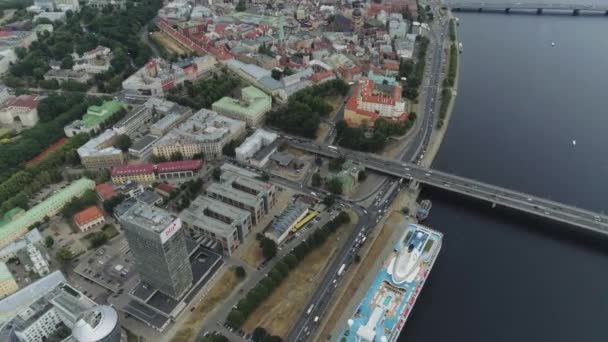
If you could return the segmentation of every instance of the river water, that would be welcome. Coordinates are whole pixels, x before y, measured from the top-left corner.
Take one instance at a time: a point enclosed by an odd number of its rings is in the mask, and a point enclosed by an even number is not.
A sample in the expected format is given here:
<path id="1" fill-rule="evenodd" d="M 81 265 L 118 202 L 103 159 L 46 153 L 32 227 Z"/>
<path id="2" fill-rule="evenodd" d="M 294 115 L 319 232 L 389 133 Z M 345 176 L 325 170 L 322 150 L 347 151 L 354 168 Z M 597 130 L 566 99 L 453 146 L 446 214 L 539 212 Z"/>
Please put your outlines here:
<path id="1" fill-rule="evenodd" d="M 461 57 L 459 92 L 449 128 L 433 167 L 442 170 L 598 211 L 608 212 L 608 108 L 608 17 L 592 17 L 550 16 L 461 13 L 458 31 L 465 50 Z M 491 209 L 488 204 L 464 200 L 438 191 L 425 191 L 422 195 L 433 199 L 433 208 L 427 224 L 445 234 L 443 249 L 410 319 L 398 341 L 552 341 L 608 341 L 608 241 L 588 234 L 580 234 L 569 228 L 514 212 Z"/>

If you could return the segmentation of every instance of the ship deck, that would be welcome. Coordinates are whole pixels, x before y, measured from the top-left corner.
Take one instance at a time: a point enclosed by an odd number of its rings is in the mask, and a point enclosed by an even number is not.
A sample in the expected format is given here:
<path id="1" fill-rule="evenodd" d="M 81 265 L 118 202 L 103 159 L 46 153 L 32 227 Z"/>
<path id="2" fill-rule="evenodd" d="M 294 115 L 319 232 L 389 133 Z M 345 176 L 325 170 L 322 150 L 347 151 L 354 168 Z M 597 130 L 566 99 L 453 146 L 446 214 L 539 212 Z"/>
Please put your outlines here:
<path id="1" fill-rule="evenodd" d="M 403 241 L 399 241 L 395 246 L 393 251 L 382 266 L 355 312 L 349 321 L 351 325 L 345 329 L 342 335 L 338 336 L 338 341 L 356 342 L 363 341 L 383 341 L 382 336 L 386 337 L 386 341 L 395 341 L 399 335 L 435 260 L 441 244 L 442 235 L 425 227 L 418 225 L 408 225 L 403 235 Z M 423 249 L 416 271 L 415 275 L 399 285 L 392 280 L 392 268 L 396 258 L 402 248 L 407 248 L 410 243 L 421 244 L 418 248 Z M 424 239 L 417 238 L 419 231 Z"/>

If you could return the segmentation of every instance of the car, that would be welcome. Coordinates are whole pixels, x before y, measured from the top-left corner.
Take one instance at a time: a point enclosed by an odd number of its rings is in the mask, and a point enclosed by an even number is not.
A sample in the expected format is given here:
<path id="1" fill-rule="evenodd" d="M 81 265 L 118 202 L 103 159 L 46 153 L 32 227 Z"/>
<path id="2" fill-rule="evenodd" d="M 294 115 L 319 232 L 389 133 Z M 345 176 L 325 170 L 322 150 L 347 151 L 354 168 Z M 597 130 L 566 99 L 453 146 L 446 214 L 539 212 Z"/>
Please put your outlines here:
<path id="1" fill-rule="evenodd" d="M 529 202 L 532 202 L 532 198 L 527 198 L 528 203 Z"/>

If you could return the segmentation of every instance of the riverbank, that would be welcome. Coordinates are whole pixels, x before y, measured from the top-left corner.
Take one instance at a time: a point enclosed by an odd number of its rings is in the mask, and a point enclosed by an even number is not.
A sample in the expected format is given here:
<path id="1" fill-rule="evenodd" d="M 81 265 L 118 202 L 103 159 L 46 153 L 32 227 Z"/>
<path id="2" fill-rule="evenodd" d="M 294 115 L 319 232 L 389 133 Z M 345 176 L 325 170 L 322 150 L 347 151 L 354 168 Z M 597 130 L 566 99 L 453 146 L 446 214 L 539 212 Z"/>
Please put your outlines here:
<path id="1" fill-rule="evenodd" d="M 438 152 L 450 122 L 454 107 L 454 106 L 458 91 L 458 87 L 460 72 L 460 57 L 457 51 L 456 60 L 457 67 L 453 86 L 451 89 L 451 95 L 445 116 L 442 120 L 441 118 L 435 120 L 430 140 L 425 152 L 424 157 L 420 163 L 423 166 L 430 167 L 434 159 Z M 455 39 L 453 42 L 449 42 L 447 47 L 443 46 L 449 53 L 451 44 L 458 44 L 458 32 L 455 28 L 454 32 L 455 34 Z M 441 127 L 437 127 L 437 123 L 440 120 L 444 121 Z M 451 20 L 455 20 L 456 18 L 452 16 L 451 11 L 449 15 Z M 445 72 L 446 76 L 449 69 L 449 64 Z"/>
<path id="2" fill-rule="evenodd" d="M 380 227 L 374 235 L 368 238 L 368 244 L 361 251 L 362 262 L 354 266 L 348 273 L 342 281 L 341 288 L 332 299 L 327 316 L 320 325 L 314 340 L 336 340 L 343 330 L 346 320 L 350 318 L 368 289 L 375 276 L 374 270 L 379 269 L 384 259 L 392 249 L 393 243 L 399 236 L 398 231 L 392 228 L 412 221 L 412 217 L 405 215 L 401 212 L 401 208 L 408 208 L 410 213 L 416 211 L 419 189 L 406 188 L 397 198 L 389 210 L 389 215 L 380 222 Z M 459 77 L 459 68 L 457 68 L 446 114 L 443 119 L 435 118 L 430 139 L 421 165 L 430 166 L 436 155 L 449 125 L 457 93 Z M 450 50 L 450 45 L 458 43 L 458 36 L 455 32 L 455 41 L 450 41 L 441 48 Z M 436 125 L 439 120 L 443 120 L 443 125 L 439 129 Z M 447 78 L 449 63 L 444 73 Z M 459 63 L 459 55 L 456 55 L 456 63 Z M 373 260 L 369 259 L 370 254 L 374 256 Z M 390 228 L 386 227 L 390 223 Z"/>

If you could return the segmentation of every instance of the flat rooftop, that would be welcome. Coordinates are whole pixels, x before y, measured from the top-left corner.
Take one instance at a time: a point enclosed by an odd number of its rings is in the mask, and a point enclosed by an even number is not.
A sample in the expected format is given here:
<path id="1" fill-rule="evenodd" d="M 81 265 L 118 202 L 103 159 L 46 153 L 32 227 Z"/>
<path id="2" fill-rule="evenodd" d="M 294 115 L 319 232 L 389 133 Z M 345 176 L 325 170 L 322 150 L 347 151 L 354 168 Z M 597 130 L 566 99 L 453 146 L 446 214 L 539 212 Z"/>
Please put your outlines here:
<path id="1" fill-rule="evenodd" d="M 121 216 L 121 220 L 135 224 L 142 228 L 146 229 L 155 233 L 160 233 L 166 229 L 176 218 L 163 209 L 137 202 L 132 206 Z"/>
<path id="2" fill-rule="evenodd" d="M 207 188 L 207 193 L 215 193 L 224 197 L 226 197 L 236 202 L 244 204 L 252 207 L 256 207 L 258 205 L 259 201 L 258 197 L 239 190 L 232 188 L 229 184 L 213 183 Z"/>
<path id="3" fill-rule="evenodd" d="M 180 214 L 180 218 L 185 222 L 199 226 L 212 231 L 216 234 L 222 236 L 230 236 L 236 228 L 236 224 L 244 221 L 250 214 L 248 211 L 237 208 L 224 203 L 218 200 L 203 196 L 198 196 L 191 204 L 191 205 Z M 208 216 L 207 211 L 211 211 L 218 215 L 225 217 L 227 222 L 230 219 L 230 223 Z"/>

